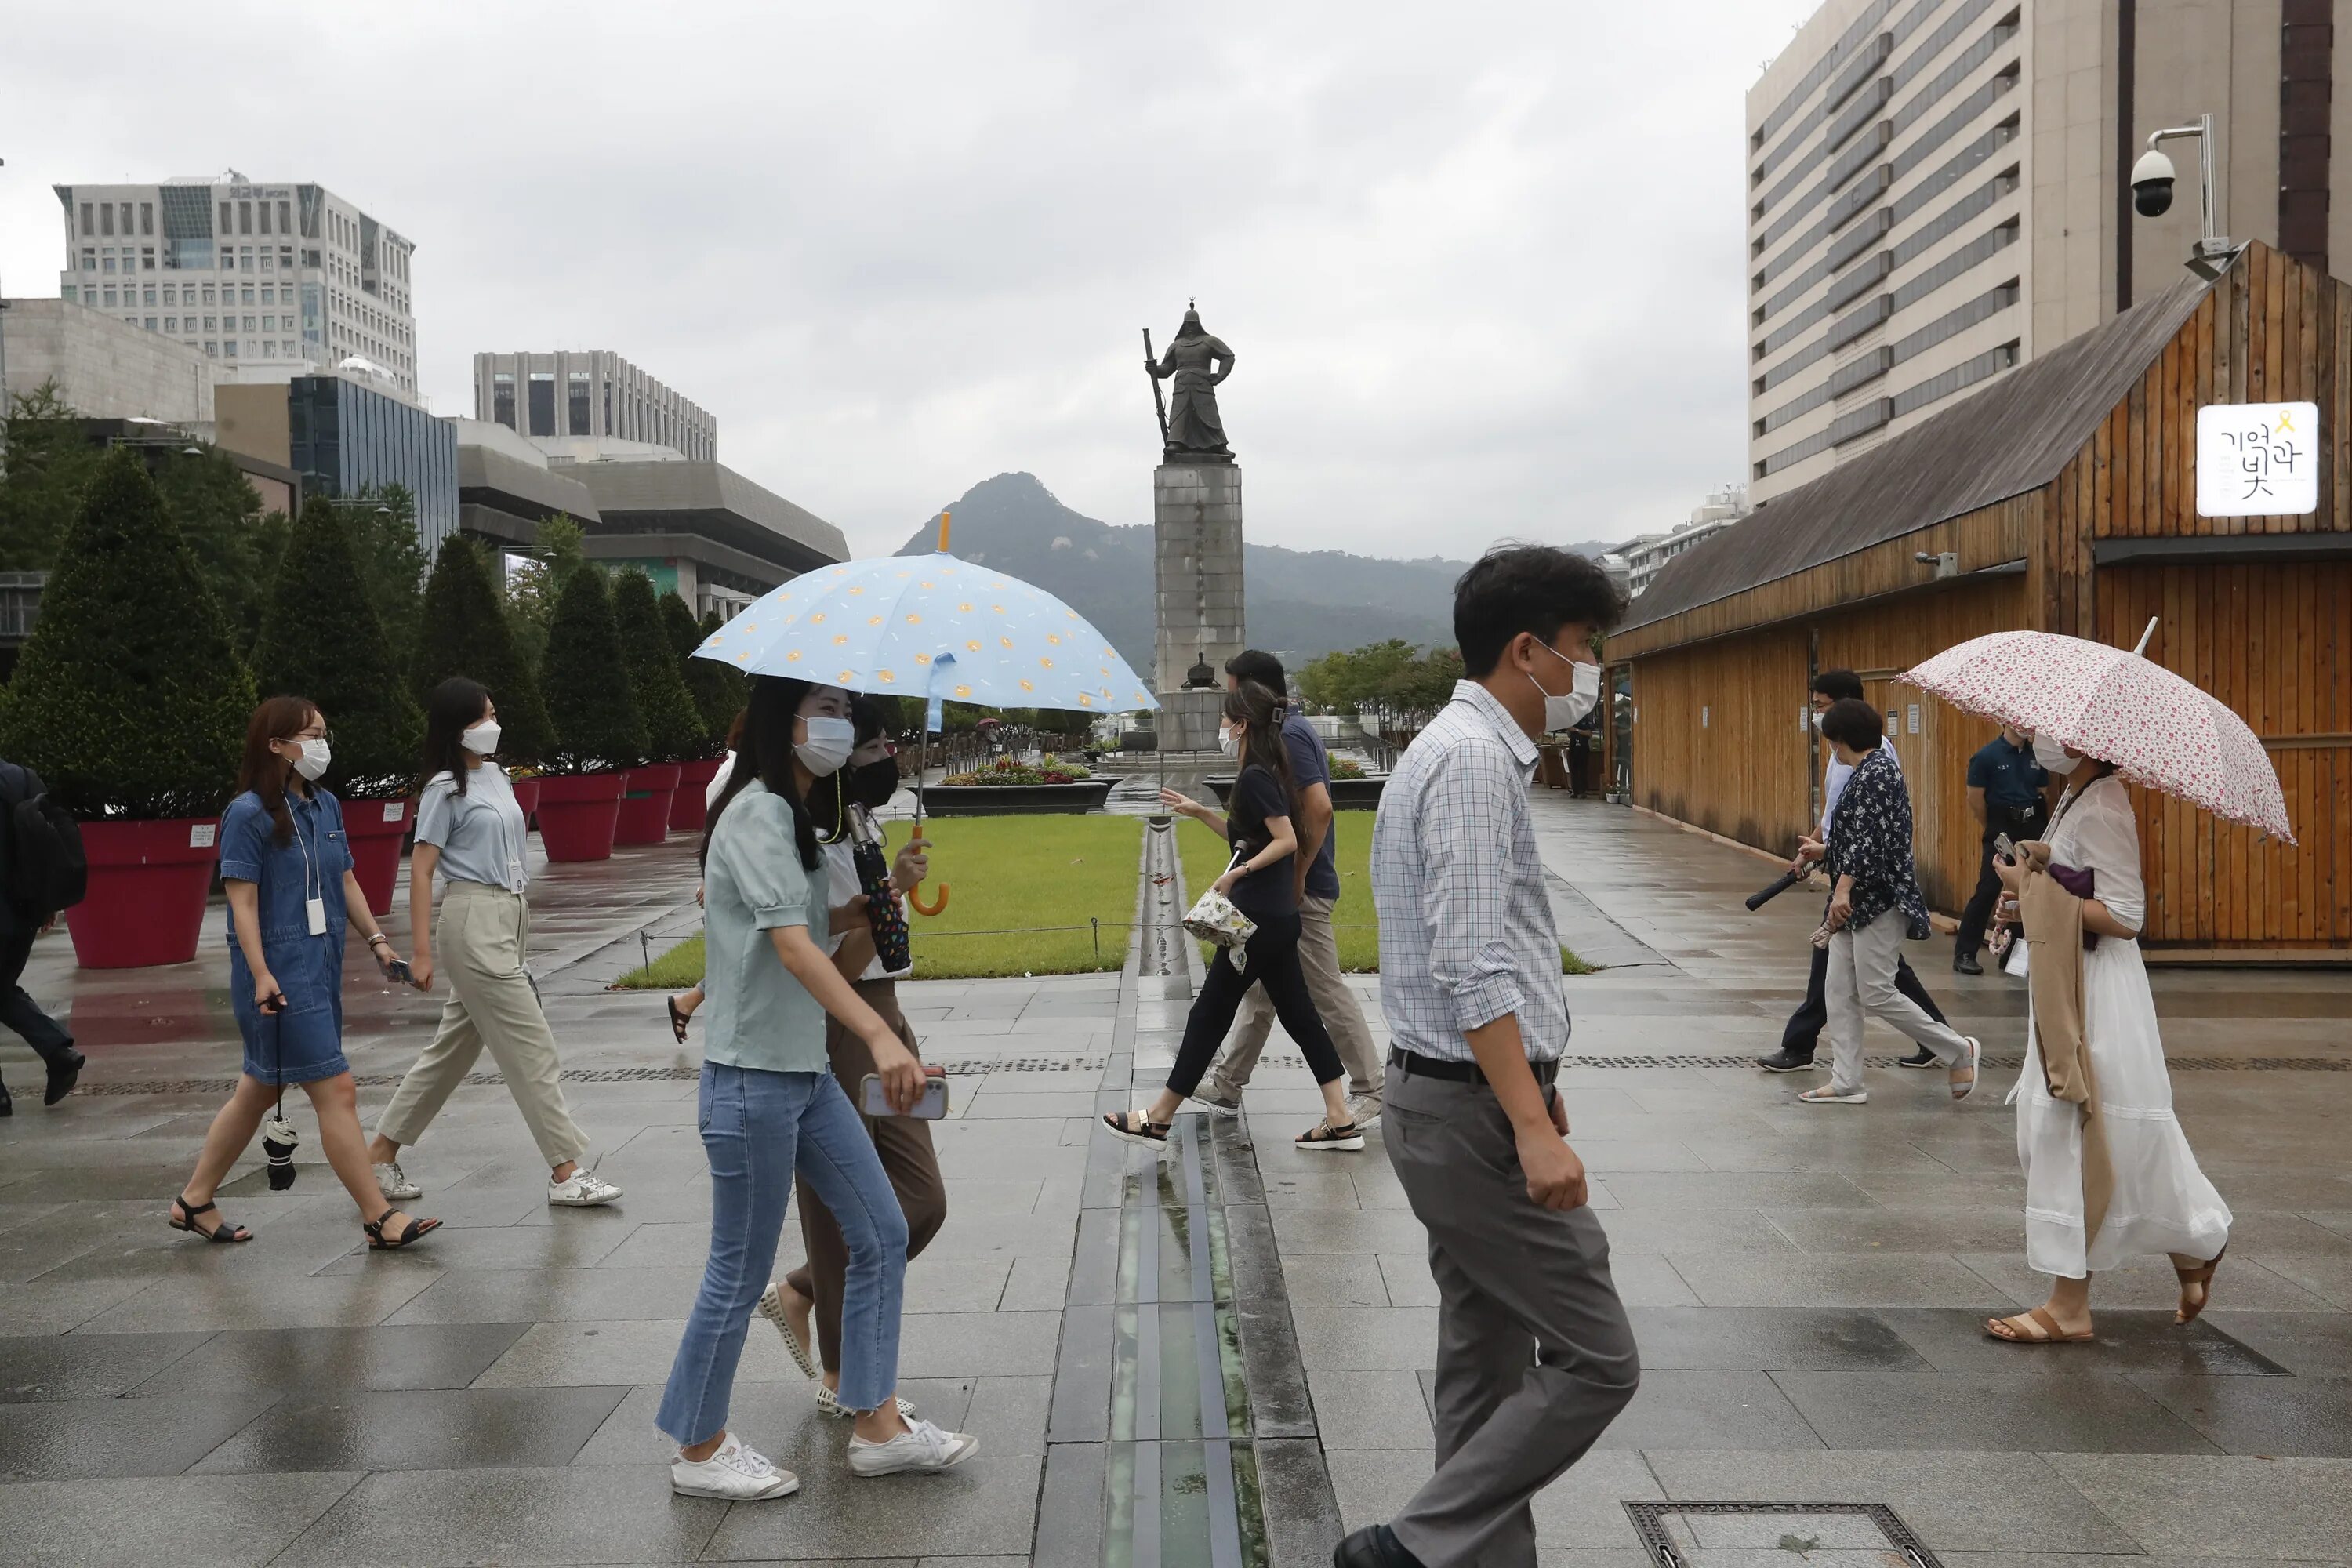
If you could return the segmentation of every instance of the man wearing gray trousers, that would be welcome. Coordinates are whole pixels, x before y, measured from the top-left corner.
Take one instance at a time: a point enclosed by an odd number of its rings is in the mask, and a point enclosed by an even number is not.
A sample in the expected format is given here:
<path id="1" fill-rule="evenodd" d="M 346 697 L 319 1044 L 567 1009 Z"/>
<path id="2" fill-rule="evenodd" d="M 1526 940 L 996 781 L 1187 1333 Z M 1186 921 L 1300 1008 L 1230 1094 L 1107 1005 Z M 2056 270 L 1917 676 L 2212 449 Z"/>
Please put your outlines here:
<path id="1" fill-rule="evenodd" d="M 1337 1568 L 1440 1568 L 1459 1563 L 1534 1568 L 1538 1552 L 1530 1500 L 1584 1454 L 1634 1394 L 1640 1373 L 1633 1334 L 1608 1271 L 1608 1240 L 1592 1213 L 1555 1079 L 1570 1034 L 1557 937 L 1527 796 L 1539 733 L 1568 728 L 1592 707 L 1600 684 L 1592 641 L 1622 614 L 1622 597 L 1595 563 L 1563 550 L 1529 545 L 1492 551 L 1457 583 L 1454 626 L 1468 679 L 1403 756 L 1385 789 L 1374 831 L 1371 872 L 1380 927 L 1382 1006 L 1392 1033 L 1383 1142 L 1413 1211 L 1425 1227 L 1440 1304 L 1433 1475 L 1391 1521 L 1355 1531 L 1334 1550 Z"/>

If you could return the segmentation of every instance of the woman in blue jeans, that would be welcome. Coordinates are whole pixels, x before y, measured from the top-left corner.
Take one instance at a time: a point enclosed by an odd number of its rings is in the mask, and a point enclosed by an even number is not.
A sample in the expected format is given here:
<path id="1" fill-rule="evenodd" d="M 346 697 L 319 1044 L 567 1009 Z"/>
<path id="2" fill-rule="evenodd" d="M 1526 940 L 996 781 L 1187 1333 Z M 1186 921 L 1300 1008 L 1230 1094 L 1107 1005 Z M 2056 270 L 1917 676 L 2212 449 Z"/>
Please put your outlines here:
<path id="1" fill-rule="evenodd" d="M 710 1258 L 657 1414 L 656 1426 L 680 1447 L 672 1488 L 680 1494 L 749 1500 L 789 1495 L 799 1483 L 726 1428 L 730 1396 L 750 1318 L 770 1279 L 795 1173 L 806 1181 L 838 1223 L 850 1254 L 844 1281 L 839 1405 L 856 1414 L 847 1462 L 857 1476 L 943 1470 L 975 1453 L 978 1440 L 906 1415 L 894 1395 L 908 1232 L 899 1203 L 856 1108 L 828 1068 L 824 1024 L 828 1012 L 866 1041 L 890 1106 L 904 1114 L 922 1089 L 922 1067 L 832 964 L 823 936 L 864 919 L 858 905 L 833 911 L 806 795 L 847 761 L 855 734 L 844 689 L 762 676 L 753 679 L 736 758 L 704 841 L 706 1042 L 698 1114 L 713 1180 Z"/>

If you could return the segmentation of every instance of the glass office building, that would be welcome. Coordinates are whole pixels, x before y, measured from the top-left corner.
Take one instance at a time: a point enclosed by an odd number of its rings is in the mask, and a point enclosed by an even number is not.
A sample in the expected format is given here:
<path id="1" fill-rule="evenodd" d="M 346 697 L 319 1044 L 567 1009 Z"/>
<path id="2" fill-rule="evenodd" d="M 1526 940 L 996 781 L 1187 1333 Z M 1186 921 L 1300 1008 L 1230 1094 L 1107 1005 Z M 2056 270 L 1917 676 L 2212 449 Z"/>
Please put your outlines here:
<path id="1" fill-rule="evenodd" d="M 436 557 L 442 542 L 458 531 L 457 437 L 454 424 L 357 382 L 335 376 L 305 376 L 289 383 L 289 465 L 302 475 L 304 493 L 347 499 L 393 483 L 404 487 L 414 498 L 415 527 L 428 557 Z"/>

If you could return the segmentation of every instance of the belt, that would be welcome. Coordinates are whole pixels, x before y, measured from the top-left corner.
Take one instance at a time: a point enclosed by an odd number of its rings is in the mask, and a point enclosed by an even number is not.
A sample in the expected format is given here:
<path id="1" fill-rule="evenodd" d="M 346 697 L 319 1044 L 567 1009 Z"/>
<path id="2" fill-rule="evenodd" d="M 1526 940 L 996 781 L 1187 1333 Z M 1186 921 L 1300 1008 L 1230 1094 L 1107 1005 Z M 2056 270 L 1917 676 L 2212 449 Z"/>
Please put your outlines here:
<path id="1" fill-rule="evenodd" d="M 1426 1056 L 1400 1047 L 1391 1047 L 1387 1059 L 1390 1067 L 1409 1076 L 1423 1076 L 1443 1080 L 1482 1085 L 1488 1081 L 1476 1061 L 1460 1061 Z M 1549 1084 L 1555 1080 L 1559 1067 L 1557 1060 L 1530 1060 L 1528 1064 L 1538 1083 Z"/>

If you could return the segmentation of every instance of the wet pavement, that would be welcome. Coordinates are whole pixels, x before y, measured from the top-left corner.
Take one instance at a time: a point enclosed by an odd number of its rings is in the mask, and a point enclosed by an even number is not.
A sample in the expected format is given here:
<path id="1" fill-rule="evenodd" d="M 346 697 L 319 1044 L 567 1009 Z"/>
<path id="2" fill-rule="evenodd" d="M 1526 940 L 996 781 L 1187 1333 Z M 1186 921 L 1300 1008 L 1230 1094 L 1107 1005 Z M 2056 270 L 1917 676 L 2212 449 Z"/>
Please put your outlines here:
<path id="1" fill-rule="evenodd" d="M 1188 1116 L 1161 1160 L 1096 1133 L 1092 1115 L 1160 1080 L 1185 1009 L 1157 972 L 904 988 L 927 1057 L 954 1072 L 955 1116 L 939 1130 L 950 1218 L 908 1274 L 904 1390 L 935 1417 L 982 1435 L 982 1453 L 947 1478 L 852 1479 L 844 1442 L 764 1324 L 754 1323 L 733 1419 L 749 1439 L 804 1477 L 799 1497 L 751 1506 L 671 1498 L 650 1416 L 707 1243 L 708 1184 L 694 1121 L 694 1051 L 672 1044 L 656 997 L 604 993 L 607 980 L 694 926 L 692 847 L 684 838 L 594 868 L 555 868 L 536 885 L 534 965 L 566 1054 L 567 1094 L 626 1198 L 613 1211 L 550 1211 L 521 1120 L 494 1078 L 462 1089 L 407 1164 L 448 1226 L 413 1254 L 370 1257 L 309 1131 L 294 1192 L 268 1194 L 254 1152 L 221 1200 L 259 1239 L 207 1248 L 161 1224 L 238 1059 L 218 941 L 180 969 L 81 974 L 61 940 L 42 942 L 26 984 L 71 1017 L 91 1058 L 84 1092 L 44 1112 L 31 1053 L 0 1042 L 19 1108 L 0 1140 L 0 1561 L 44 1563 L 861 1562 L 1319 1563 L 1339 1529 L 1382 1516 L 1427 1473 L 1434 1307 L 1419 1232 L 1381 1153 L 1303 1156 L 1288 1146 L 1318 1105 L 1296 1051 L 1277 1038 L 1238 1120 Z M 1773 874 L 1762 861 L 1628 811 L 1538 795 L 1544 850 L 1570 944 L 1614 967 L 1574 981 L 1570 1105 L 1647 1367 L 1642 1394 L 1598 1449 L 1537 1503 L 1546 1568 L 1619 1568 L 1646 1561 L 1629 1501 L 1879 1503 L 1951 1568 L 2352 1561 L 2352 977 L 2321 973 L 2158 972 L 2158 991 L 2183 1122 L 2240 1223 L 2203 1322 L 2173 1328 L 2169 1268 L 2151 1258 L 2099 1282 L 2099 1342 L 2036 1350 L 1984 1341 L 1976 1321 L 2042 1299 L 2022 1258 L 2011 1120 L 1996 1091 L 1956 1109 L 1928 1076 L 1874 1068 L 1866 1108 L 1799 1106 L 1801 1080 L 1754 1072 L 1801 985 L 1816 900 L 1795 893 L 1750 916 L 1738 900 Z M 1863 1515 L 1788 1515 L 1810 1556 L 1780 1548 L 1768 1515 L 1666 1515 L 1657 1526 L 1704 1563 L 1865 1561 Z M 355 982 L 345 997 L 365 1118 L 427 1037 L 436 1003 Z M 2011 982 L 1953 976 L 1940 942 L 1909 950 L 1928 984 L 1997 1061 L 2021 1049 L 2021 998 Z"/>

